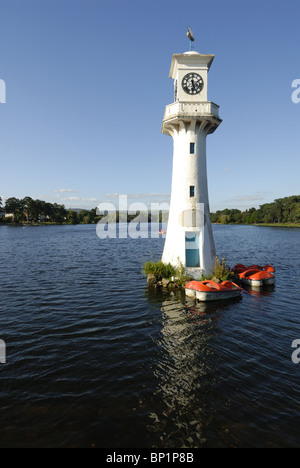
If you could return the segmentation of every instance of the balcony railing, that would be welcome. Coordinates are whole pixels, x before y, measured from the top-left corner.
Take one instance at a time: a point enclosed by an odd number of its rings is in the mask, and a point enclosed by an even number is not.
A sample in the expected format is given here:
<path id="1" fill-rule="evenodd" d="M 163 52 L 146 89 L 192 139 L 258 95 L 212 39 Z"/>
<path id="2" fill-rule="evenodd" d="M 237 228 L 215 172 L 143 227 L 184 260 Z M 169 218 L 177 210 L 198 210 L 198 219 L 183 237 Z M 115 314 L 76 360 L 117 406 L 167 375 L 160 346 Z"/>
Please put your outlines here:
<path id="1" fill-rule="evenodd" d="M 165 107 L 164 120 L 175 118 L 176 116 L 181 117 L 211 116 L 219 118 L 219 106 L 212 102 L 208 101 L 206 102 L 192 103 L 182 102 L 178 102 L 170 104 Z"/>

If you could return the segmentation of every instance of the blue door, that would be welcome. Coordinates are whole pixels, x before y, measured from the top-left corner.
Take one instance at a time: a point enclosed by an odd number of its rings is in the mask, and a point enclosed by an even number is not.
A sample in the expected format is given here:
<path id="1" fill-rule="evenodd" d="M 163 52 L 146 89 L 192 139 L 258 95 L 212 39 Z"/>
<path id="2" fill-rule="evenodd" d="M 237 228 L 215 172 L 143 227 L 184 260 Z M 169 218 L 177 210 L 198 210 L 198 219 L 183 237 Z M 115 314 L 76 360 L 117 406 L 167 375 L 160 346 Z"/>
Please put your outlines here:
<path id="1" fill-rule="evenodd" d="M 185 243 L 186 263 L 186 267 L 200 267 L 199 243 L 199 233 L 190 232 L 186 232 L 185 237 Z"/>

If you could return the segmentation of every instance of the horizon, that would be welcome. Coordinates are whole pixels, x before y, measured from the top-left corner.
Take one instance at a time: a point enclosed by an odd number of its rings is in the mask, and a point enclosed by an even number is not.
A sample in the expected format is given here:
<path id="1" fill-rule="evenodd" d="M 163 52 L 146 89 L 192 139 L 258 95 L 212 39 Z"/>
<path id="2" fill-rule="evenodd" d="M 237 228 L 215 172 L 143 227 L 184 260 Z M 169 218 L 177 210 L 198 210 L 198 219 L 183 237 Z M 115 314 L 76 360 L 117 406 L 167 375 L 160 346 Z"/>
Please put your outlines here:
<path id="1" fill-rule="evenodd" d="M 1 2 L 2 27 L 0 33 L 0 81 L 3 85 L 0 91 L 0 113 L 1 135 L 0 143 L 1 173 L 0 195 L 4 200 L 11 197 L 24 198 L 30 190 L 32 198 L 65 205 L 72 209 L 79 205 L 88 211 L 101 203 L 114 203 L 119 194 L 126 193 L 132 203 L 169 202 L 172 176 L 172 139 L 160 133 L 165 107 L 173 101 L 173 82 L 169 77 L 172 55 L 188 51 L 187 25 L 191 26 L 195 36 L 194 51 L 214 54 L 214 61 L 209 72 L 208 99 L 220 106 L 221 125 L 207 140 L 207 165 L 210 211 L 214 212 L 228 208 L 244 211 L 298 193 L 300 165 L 298 136 L 300 119 L 300 109 L 298 84 L 300 76 L 297 62 L 299 38 L 298 18 L 300 13 L 300 4 L 293 0 L 284 3 L 268 0 L 264 2 L 230 0 L 230 9 L 225 1 L 217 0 L 212 4 L 191 0 L 189 9 L 183 9 L 180 0 L 154 1 L 141 3 L 137 0 L 102 2 L 91 0 L 54 0 L 47 2 L 14 0 Z M 211 21 L 203 21 L 202 17 L 213 19 L 214 29 Z"/>
<path id="2" fill-rule="evenodd" d="M 139 201 L 135 201 L 135 202 L 127 205 L 127 208 L 122 208 L 124 205 L 124 199 L 123 201 L 119 199 L 119 207 L 121 204 L 121 209 L 115 206 L 110 212 L 107 205 L 113 205 L 113 202 L 104 202 L 90 208 L 77 207 L 77 206 L 72 207 L 70 206 L 68 207 L 63 204 L 57 204 L 63 206 L 67 210 L 71 210 L 79 212 L 82 211 L 90 211 L 94 209 L 101 211 L 100 206 L 103 204 L 102 211 L 108 211 L 108 213 L 116 212 L 132 214 L 138 212 L 142 213 L 149 212 L 153 213 L 153 214 L 169 212 L 169 203 L 165 202 L 159 203 L 155 202 L 149 206 Z M 214 211 L 210 210 L 210 213 L 214 214 L 220 211 L 221 212 L 227 210 L 238 210 L 242 212 L 242 213 L 253 209 L 258 210 L 264 205 L 275 203 L 275 201 L 280 200 L 287 198 L 300 197 L 300 195 L 293 194 L 293 195 L 286 196 L 274 199 L 272 201 L 260 204 L 258 207 L 250 206 L 242 210 L 236 207 L 226 207 L 219 210 Z M 2 198 L 2 208 L 0 205 L 0 208 L 5 209 L 5 199 Z M 40 201 L 52 204 L 57 203 L 48 202 L 45 200 L 38 200 Z M 166 209 L 162 209 L 159 205 L 164 205 Z M 120 194 L 121 197 L 126 197 L 126 195 Z M 19 200 L 27 197 L 32 198 L 28 195 Z M 126 205 L 126 199 L 125 201 L 125 207 Z"/>

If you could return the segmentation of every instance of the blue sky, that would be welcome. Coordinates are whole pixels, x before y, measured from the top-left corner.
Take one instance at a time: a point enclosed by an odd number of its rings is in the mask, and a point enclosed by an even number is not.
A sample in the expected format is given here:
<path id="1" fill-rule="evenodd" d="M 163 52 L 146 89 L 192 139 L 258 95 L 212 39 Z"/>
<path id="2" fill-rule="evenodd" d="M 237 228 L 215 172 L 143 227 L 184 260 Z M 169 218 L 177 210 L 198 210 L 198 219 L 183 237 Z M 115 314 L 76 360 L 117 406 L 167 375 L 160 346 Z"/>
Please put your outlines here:
<path id="1" fill-rule="evenodd" d="M 173 82 L 168 76 L 173 53 L 187 52 L 189 45 L 185 30 L 191 25 L 195 36 L 194 50 L 216 55 L 209 73 L 208 99 L 218 104 L 223 122 L 214 134 L 208 136 L 207 155 L 209 194 L 211 212 L 225 207 L 244 209 L 263 204 L 282 197 L 300 193 L 300 152 L 299 147 L 300 105 L 292 102 L 292 81 L 300 78 L 300 4 L 298 0 L 213 0 L 209 1 L 143 0 L 0 0 L 0 78 L 6 82 L 6 103 L 0 103 L 0 194 L 3 198 L 28 196 L 73 207 L 92 208 L 103 202 L 118 201 L 118 194 L 128 194 L 128 202 L 168 201 L 171 187 L 172 155 L 172 139 L 160 132 L 165 106 L 173 101 Z"/>

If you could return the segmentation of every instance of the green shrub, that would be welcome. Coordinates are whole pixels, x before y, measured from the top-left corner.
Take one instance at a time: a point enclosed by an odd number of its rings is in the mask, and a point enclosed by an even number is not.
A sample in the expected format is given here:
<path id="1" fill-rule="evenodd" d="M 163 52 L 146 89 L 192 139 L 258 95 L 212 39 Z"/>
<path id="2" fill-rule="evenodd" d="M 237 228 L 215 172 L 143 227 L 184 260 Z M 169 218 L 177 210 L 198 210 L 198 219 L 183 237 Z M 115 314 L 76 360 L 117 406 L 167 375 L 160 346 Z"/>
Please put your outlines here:
<path id="1" fill-rule="evenodd" d="M 216 259 L 213 272 L 212 277 L 215 277 L 222 281 L 230 280 L 234 277 L 234 273 L 227 267 L 226 263 L 226 259 L 222 258 L 221 262 L 217 256 Z"/>
<path id="2" fill-rule="evenodd" d="M 192 279 L 192 277 L 188 276 L 186 273 L 185 268 L 182 263 L 178 263 L 178 265 L 175 269 L 175 273 L 176 283 L 180 286 L 185 287 L 186 283 Z"/>
<path id="3" fill-rule="evenodd" d="M 174 267 L 169 263 L 165 264 L 161 261 L 156 262 L 150 261 L 144 264 L 143 272 L 147 275 L 152 274 L 155 276 L 157 281 L 161 281 L 164 278 L 169 279 L 173 276 L 174 276 L 176 271 Z"/>
<path id="4" fill-rule="evenodd" d="M 177 284 L 176 285 L 184 287 L 187 281 L 191 280 L 191 277 L 188 276 L 185 271 L 185 267 L 179 262 L 177 267 L 175 267 L 169 263 L 167 264 L 163 263 L 161 260 L 157 262 L 150 261 L 145 263 L 143 269 L 143 273 L 146 275 L 155 275 L 156 281 L 160 281 L 163 279 L 173 280 L 171 281 Z"/>

